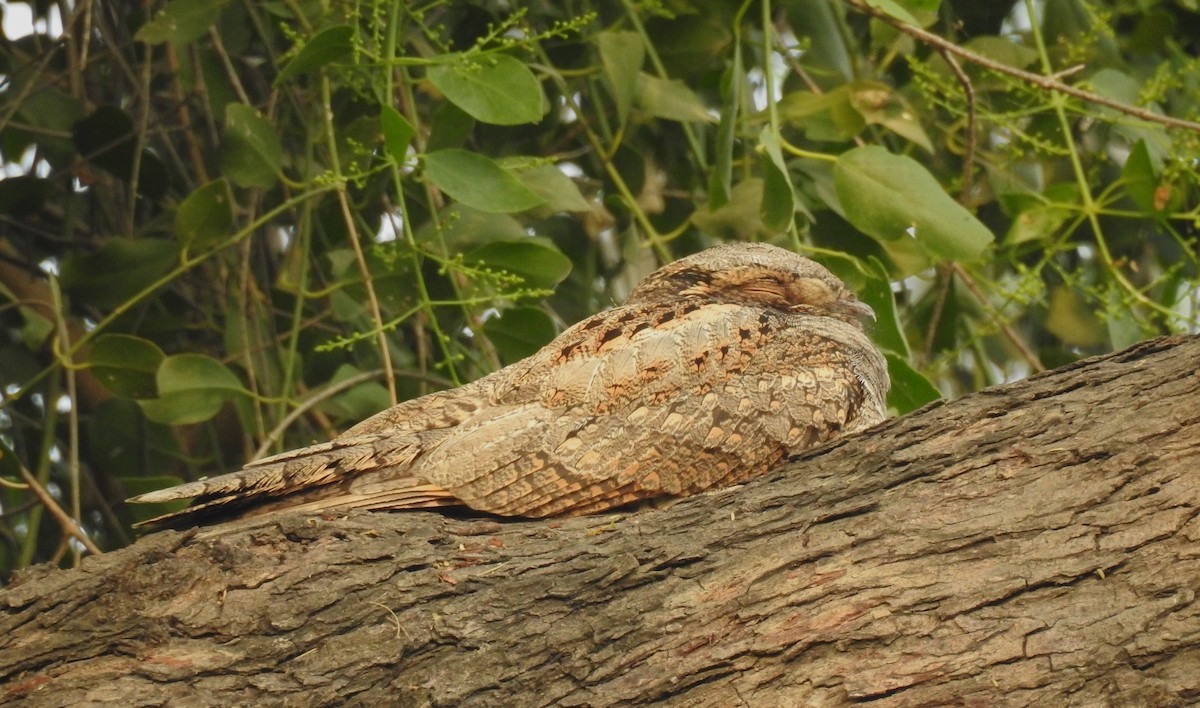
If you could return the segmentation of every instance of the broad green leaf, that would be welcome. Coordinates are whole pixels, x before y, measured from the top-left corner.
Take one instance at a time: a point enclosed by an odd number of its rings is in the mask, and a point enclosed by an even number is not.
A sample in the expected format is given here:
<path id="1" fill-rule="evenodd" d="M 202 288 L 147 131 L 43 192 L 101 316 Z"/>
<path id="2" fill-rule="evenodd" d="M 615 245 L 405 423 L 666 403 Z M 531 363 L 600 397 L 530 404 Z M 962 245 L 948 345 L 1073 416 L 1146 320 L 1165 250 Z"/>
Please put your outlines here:
<path id="1" fill-rule="evenodd" d="M 963 46 L 968 49 L 1005 65 L 1017 68 L 1024 68 L 1037 60 L 1038 55 L 1036 50 L 1016 43 L 1009 39 L 991 35 L 982 35 L 970 39 Z"/>
<path id="2" fill-rule="evenodd" d="M 460 148 L 470 136 L 476 125 L 477 121 L 452 102 L 443 101 L 434 111 L 430 121 L 430 135 L 425 148 L 427 152 L 433 152 L 444 149 L 455 148 Z"/>
<path id="3" fill-rule="evenodd" d="M 761 168 L 764 182 L 761 209 L 762 221 L 767 228 L 778 231 L 785 230 L 793 219 L 796 207 L 794 189 L 776 137 L 771 132 L 769 126 L 760 131 L 759 140 L 762 152 Z"/>
<path id="4" fill-rule="evenodd" d="M 161 349 L 151 341 L 130 335 L 116 334 L 106 334 L 98 338 L 88 352 L 87 362 L 93 374 L 106 388 L 121 396 L 129 398 L 149 398 L 157 395 L 156 374 L 165 357 Z"/>
<path id="5" fill-rule="evenodd" d="M 164 360 L 157 373 L 158 387 L 160 394 L 164 394 L 201 389 L 221 391 L 227 394 L 243 393 L 244 389 L 237 376 L 218 360 L 205 355 L 188 353 L 171 356 Z"/>
<path id="6" fill-rule="evenodd" d="M 134 118 L 126 111 L 114 105 L 100 105 L 90 114 L 72 125 L 71 131 L 72 139 L 79 154 L 85 157 L 94 165 L 107 171 L 128 183 L 132 183 L 136 175 L 138 192 L 156 201 L 165 195 L 170 183 L 170 175 L 161 159 L 152 151 L 144 148 L 138 151 Z"/>
<path id="7" fill-rule="evenodd" d="M 814 141 L 827 142 L 844 142 L 859 134 L 867 124 L 865 118 L 851 103 L 849 83 L 821 95 L 805 91 L 793 91 L 783 96 L 778 105 L 780 117 L 786 121 L 804 128 L 806 137 Z"/>
<path id="8" fill-rule="evenodd" d="M 197 354 L 181 354 L 165 358 L 156 375 L 159 398 L 140 402 L 147 417 L 158 422 L 175 425 L 199 423 L 210 419 L 217 414 L 226 401 L 245 392 L 238 378 L 222 363 L 208 356 Z"/>
<path id="9" fill-rule="evenodd" d="M 456 201 L 440 212 L 438 219 L 427 220 L 416 230 L 416 237 L 423 247 L 435 250 L 445 256 L 466 251 L 494 241 L 503 240 L 518 241 L 528 236 L 525 228 L 518 220 L 508 215 L 483 212 Z M 354 265 L 352 258 L 347 265 Z"/>
<path id="10" fill-rule="evenodd" d="M 426 76 L 448 99 L 477 120 L 498 125 L 514 125 L 540 122 L 543 111 L 543 96 L 538 80 L 524 63 L 509 55 L 498 54 L 477 58 L 457 57 L 446 63 L 430 66 Z"/>
<path id="11" fill-rule="evenodd" d="M 185 252 L 200 253 L 207 251 L 228 239 L 234 224 L 234 217 L 230 198 L 230 189 L 226 180 L 222 178 L 213 181 L 197 189 L 182 202 L 177 209 L 175 219 L 175 230 Z"/>
<path id="12" fill-rule="evenodd" d="M 1170 158 L 1175 147 L 1164 127 L 1138 121 L 1127 120 L 1114 109 L 1104 106 L 1097 106 L 1096 110 L 1102 115 L 1112 117 L 1114 130 L 1132 143 L 1143 142 L 1152 160 L 1160 164 Z M 1088 82 L 1093 90 L 1100 95 L 1128 105 L 1140 105 L 1141 83 L 1127 74 L 1110 68 L 1103 68 L 1088 78 Z M 1162 112 L 1161 108 L 1155 101 L 1143 106 L 1148 110 L 1158 113 Z"/>
<path id="13" fill-rule="evenodd" d="M 546 202 L 541 208 L 551 212 L 585 212 L 593 210 L 591 204 L 583 197 L 574 181 L 555 166 L 548 164 L 526 169 L 518 169 L 505 163 L 505 169 L 511 169 L 514 175 L 528 188 Z"/>
<path id="14" fill-rule="evenodd" d="M 851 56 L 852 47 L 844 39 L 847 12 L 845 3 L 831 3 L 826 0 L 793 0 L 781 6 L 787 13 L 798 39 L 807 47 L 804 53 L 804 66 L 813 74 L 849 80 L 858 75 L 857 60 Z"/>
<path id="15" fill-rule="evenodd" d="M 1013 220 L 1005 237 L 1005 242 L 1010 245 L 1015 245 L 1031 241 L 1048 241 L 1067 220 L 1074 215 L 1071 209 L 1051 203 L 1047 204 L 1041 203 L 1033 206 L 1020 212 Z"/>
<path id="16" fill-rule="evenodd" d="M 1126 192 L 1132 201 L 1143 211 L 1154 214 L 1161 214 L 1165 211 L 1177 209 L 1182 198 L 1181 190 L 1174 188 L 1171 184 L 1160 179 L 1159 174 L 1162 165 L 1161 161 L 1157 162 L 1150 152 L 1145 141 L 1138 141 L 1127 158 L 1121 173 Z"/>
<path id="17" fill-rule="evenodd" d="M 878 259 L 872 256 L 868 260 L 870 271 L 866 284 L 859 290 L 858 297 L 875 311 L 876 320 L 870 331 L 872 339 L 884 349 L 894 352 L 906 359 L 910 356 L 910 351 L 898 314 L 889 276 L 885 267 Z"/>
<path id="18" fill-rule="evenodd" d="M 531 306 L 519 306 L 502 310 L 498 316 L 487 319 L 483 325 L 484 332 L 496 348 L 504 363 L 512 363 L 531 355 L 554 338 L 557 332 L 553 321 L 543 309 Z"/>
<path id="19" fill-rule="evenodd" d="M 922 375 L 910 366 L 907 360 L 893 353 L 885 353 L 891 384 L 888 396 L 888 406 L 895 409 L 898 415 L 903 415 L 942 397 L 940 392 Z"/>
<path id="20" fill-rule="evenodd" d="M 327 414 L 346 420 L 361 420 L 390 406 L 390 399 L 387 389 L 377 380 L 370 380 L 355 386 L 322 403 L 319 409 Z M 363 373 L 359 368 L 343 363 L 329 380 L 327 385 L 334 385 Z"/>
<path id="21" fill-rule="evenodd" d="M 240 186 L 268 188 L 274 185 L 281 171 L 282 159 L 282 145 L 274 126 L 251 107 L 238 103 L 231 103 L 225 107 L 225 133 L 221 148 L 221 161 L 223 170 L 234 183 Z"/>
<path id="22" fill-rule="evenodd" d="M 909 107 L 904 99 L 888 85 L 881 82 L 869 81 L 853 81 L 849 86 L 849 103 L 862 117 L 867 124 L 881 125 L 928 151 L 933 152 L 932 144 L 924 130 L 916 113 Z"/>
<path id="23" fill-rule="evenodd" d="M 638 76 L 638 103 L 641 109 L 648 114 L 660 118 L 683 122 L 711 122 L 715 120 L 706 107 L 689 87 L 680 80 L 661 79 L 641 71 Z"/>
<path id="24" fill-rule="evenodd" d="M 904 238 L 911 238 L 936 260 L 972 261 L 981 257 L 993 239 L 991 232 L 969 212 L 948 196 L 928 170 L 910 158 L 894 155 L 877 145 L 850 150 L 841 156 L 834 168 L 835 188 L 846 218 L 856 228 L 887 246 Z"/>
<path id="25" fill-rule="evenodd" d="M 494 213 L 506 213 L 522 211 L 544 204 L 545 200 L 490 158 L 479 154 L 458 149 L 447 149 L 427 154 L 424 159 L 426 174 L 437 187 L 458 201 L 479 210 Z"/>
<path id="26" fill-rule="evenodd" d="M 764 230 L 761 208 L 763 201 L 764 183 L 762 179 L 750 177 L 733 186 L 728 202 L 718 209 L 697 209 L 693 211 L 691 218 L 692 223 L 703 232 L 723 241 L 742 241 L 751 240 L 754 235 Z"/>
<path id="27" fill-rule="evenodd" d="M 48 84 L 40 83 L 35 91 L 21 100 L 16 114 L 26 123 L 37 127 L 43 133 L 37 137 L 38 157 L 47 160 L 53 167 L 65 169 L 77 158 L 76 148 L 71 136 L 73 126 L 85 116 L 85 108 L 81 100 Z"/>
<path id="28" fill-rule="evenodd" d="M 1103 319 L 1109 345 L 1114 350 L 1123 349 L 1153 337 L 1158 333 L 1154 324 L 1135 308 L 1129 306 L 1125 300 L 1127 293 L 1120 285 L 1110 284 L 1104 292 L 1105 312 Z M 1183 287 L 1185 297 L 1191 298 L 1194 286 L 1186 280 L 1178 284 Z M 1170 291 L 1170 287 L 1163 287 L 1164 291 Z M 1170 304 L 1162 303 L 1170 308 Z"/>
<path id="29" fill-rule="evenodd" d="M 1097 316 L 1095 312 L 1088 308 L 1083 298 L 1073 290 L 1065 286 L 1056 286 L 1050 293 L 1048 313 L 1045 323 L 1046 329 L 1068 345 L 1082 347 L 1094 346 L 1105 340 L 1107 333 L 1104 324 Z"/>
<path id="30" fill-rule="evenodd" d="M 398 164 L 403 164 L 407 158 L 409 145 L 415 133 L 415 128 L 400 112 L 391 106 L 385 105 L 381 107 L 380 122 L 384 135 L 386 152 Z"/>
<path id="31" fill-rule="evenodd" d="M 639 73 L 644 62 L 645 50 L 640 34 L 629 31 L 606 31 L 599 34 L 596 40 L 606 81 L 617 107 L 619 122 L 623 124 L 636 97 L 639 83 Z"/>
<path id="32" fill-rule="evenodd" d="M 287 63 L 272 82 L 277 87 L 294 76 L 315 71 L 351 53 L 353 49 L 352 40 L 355 30 L 347 25 L 336 25 L 323 30 L 308 40 L 292 60 Z"/>
<path id="33" fill-rule="evenodd" d="M 80 255 L 78 251 L 63 262 L 60 279 L 63 287 L 78 302 L 105 309 L 121 304 L 155 282 L 169 271 L 178 260 L 179 252 L 178 244 L 173 241 L 145 238 L 135 239 L 113 238 L 97 251 Z"/>
<path id="34" fill-rule="evenodd" d="M 182 458 L 177 440 L 168 426 L 148 420 L 137 402 L 128 398 L 114 397 L 101 403 L 87 419 L 85 431 L 91 463 L 102 473 L 123 478 L 143 473 L 169 469 Z M 144 490 L 131 489 L 131 495 Z"/>
<path id="35" fill-rule="evenodd" d="M 922 26 L 912 14 L 911 14 L 899 3 L 894 0 L 865 0 L 866 4 L 906 24 L 918 27 Z"/>
<path id="36" fill-rule="evenodd" d="M 29 174 L 4 177 L 0 182 L 0 213 L 6 214 L 10 216 L 24 216 L 39 213 L 46 201 L 55 194 L 54 183 L 50 180 Z"/>
<path id="37" fill-rule="evenodd" d="M 526 287 L 534 289 L 550 289 L 566 278 L 572 267 L 571 260 L 550 243 L 531 238 L 515 241 L 495 241 L 472 251 L 465 257 L 468 263 L 493 270 L 506 272 L 521 277 Z"/>
<path id="38" fill-rule="evenodd" d="M 218 20 L 222 7 L 230 0 L 172 0 L 158 13 L 152 19 L 141 26 L 134 37 L 138 40 L 150 44 L 170 42 L 176 45 L 188 43 L 206 34 L 209 28 Z"/>

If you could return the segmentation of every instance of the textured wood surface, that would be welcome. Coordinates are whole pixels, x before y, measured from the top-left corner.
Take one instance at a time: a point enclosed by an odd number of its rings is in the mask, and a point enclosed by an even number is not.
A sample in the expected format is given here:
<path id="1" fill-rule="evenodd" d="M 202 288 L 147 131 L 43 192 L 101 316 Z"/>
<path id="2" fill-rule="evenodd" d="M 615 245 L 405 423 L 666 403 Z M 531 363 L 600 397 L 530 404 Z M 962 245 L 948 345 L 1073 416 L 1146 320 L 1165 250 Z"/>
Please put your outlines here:
<path id="1" fill-rule="evenodd" d="M 431 512 L 339 516 L 283 515 L 261 526 L 206 538 L 164 531 L 70 571 L 35 568 L 0 595 L 0 699 L 24 705 L 277 705 L 603 705 L 653 702 L 693 706 L 768 705 L 1189 705 L 1200 698 L 1200 339 L 1167 339 L 929 408 L 839 440 L 739 489 L 686 499 L 668 508 L 549 521 L 450 518 Z"/>

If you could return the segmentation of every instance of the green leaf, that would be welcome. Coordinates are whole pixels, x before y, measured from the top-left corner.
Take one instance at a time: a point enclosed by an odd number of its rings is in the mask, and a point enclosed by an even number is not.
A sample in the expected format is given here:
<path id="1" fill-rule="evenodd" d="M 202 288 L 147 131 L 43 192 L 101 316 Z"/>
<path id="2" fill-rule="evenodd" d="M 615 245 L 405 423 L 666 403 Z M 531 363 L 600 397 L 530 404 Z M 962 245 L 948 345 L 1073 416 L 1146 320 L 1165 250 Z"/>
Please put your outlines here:
<path id="1" fill-rule="evenodd" d="M 274 126 L 251 107 L 238 103 L 229 103 L 225 109 L 225 133 L 221 148 L 221 161 L 223 170 L 235 184 L 245 187 L 270 188 L 275 184 L 281 171 L 282 159 L 282 145 Z"/>
<path id="2" fill-rule="evenodd" d="M 1047 330 L 1056 336 L 1069 346 L 1088 347 L 1097 345 L 1104 341 L 1108 333 L 1104 324 L 1078 293 L 1066 286 L 1057 286 L 1051 290 L 1045 326 Z"/>
<path id="3" fill-rule="evenodd" d="M 761 210 L 764 193 L 764 183 L 761 178 L 750 177 L 733 186 L 727 203 L 716 209 L 695 209 L 691 216 L 692 223 L 703 232 L 723 241 L 743 241 L 750 240 L 764 229 Z"/>
<path id="4" fill-rule="evenodd" d="M 487 319 L 483 325 L 483 331 L 496 348 L 505 364 L 514 362 L 531 355 L 553 339 L 557 333 L 555 325 L 549 315 L 541 308 L 530 306 L 519 306 L 502 310 L 498 316 Z"/>
<path id="5" fill-rule="evenodd" d="M 135 474 L 170 469 L 184 457 L 180 452 L 178 442 L 169 426 L 147 420 L 139 404 L 129 398 L 113 397 L 101 403 L 87 419 L 85 431 L 90 462 L 94 466 L 92 472 L 125 479 Z M 152 477 L 132 477 L 136 479 L 152 479 Z M 132 494 L 140 492 L 126 488 Z"/>
<path id="6" fill-rule="evenodd" d="M 447 149 L 427 154 L 424 159 L 426 174 L 437 187 L 458 201 L 479 210 L 494 213 L 506 213 L 522 211 L 544 204 L 546 200 L 527 187 L 517 178 L 488 157 L 479 154 L 458 149 Z"/>
<path id="7" fill-rule="evenodd" d="M 542 117 L 543 99 L 540 84 L 527 66 L 512 56 L 499 54 L 480 58 L 459 57 L 447 63 L 430 66 L 426 77 L 452 102 L 472 117 L 482 122 L 500 125 L 514 125 L 539 122 Z"/>
<path id="8" fill-rule="evenodd" d="M 512 169 L 515 176 L 527 187 L 545 201 L 543 209 L 552 212 L 587 212 L 592 210 L 592 205 L 583 197 L 574 181 L 555 166 L 548 164 L 526 169 L 518 169 L 505 163 L 505 169 Z"/>
<path id="9" fill-rule="evenodd" d="M 641 72 L 638 76 L 638 103 L 641 109 L 648 114 L 655 117 L 682 122 L 711 122 L 715 120 L 706 107 L 689 87 L 681 81 L 663 79 Z"/>
<path id="10" fill-rule="evenodd" d="M 644 62 L 645 48 L 640 35 L 630 31 L 606 31 L 599 34 L 596 41 L 599 51 L 605 79 L 617 107 L 619 123 L 624 124 L 637 93 L 639 82 L 639 74 Z"/>
<path id="11" fill-rule="evenodd" d="M 197 189 L 180 204 L 176 212 L 175 221 L 176 232 L 185 251 L 195 253 L 207 251 L 227 240 L 234 225 L 234 217 L 230 197 L 230 189 L 227 181 L 222 178 L 213 181 Z"/>
<path id="12" fill-rule="evenodd" d="M 381 107 L 380 122 L 384 135 L 386 152 L 398 164 L 403 164 L 407 158 L 409 145 L 415 133 L 415 128 L 400 112 L 391 106 L 385 105 Z"/>
<path id="13" fill-rule="evenodd" d="M 352 40 L 355 30 L 349 25 L 336 25 L 323 30 L 308 40 L 292 60 L 287 63 L 273 81 L 273 86 L 277 87 L 294 76 L 315 71 L 351 53 L 353 49 Z"/>
<path id="14" fill-rule="evenodd" d="M 54 184 L 51 180 L 38 177 L 31 174 L 4 177 L 0 182 L 0 213 L 18 217 L 32 215 L 41 211 L 45 202 L 55 194 Z"/>
<path id="15" fill-rule="evenodd" d="M 760 132 L 759 141 L 765 158 L 761 162 L 764 183 L 761 210 L 762 221 L 767 228 L 778 231 L 785 230 L 793 219 L 796 207 L 794 189 L 778 141 L 768 126 Z"/>
<path id="16" fill-rule="evenodd" d="M 889 276 L 885 267 L 878 259 L 873 256 L 868 258 L 869 272 L 867 283 L 858 291 L 858 297 L 875 311 L 876 321 L 870 332 L 873 340 L 883 348 L 896 353 L 907 359 L 911 353 L 898 314 Z"/>
<path id="17" fill-rule="evenodd" d="M 865 0 L 866 4 L 906 24 L 918 27 L 922 26 L 907 10 L 894 0 Z"/>
<path id="18" fill-rule="evenodd" d="M 968 49 L 1002 64 L 1016 68 L 1023 68 L 1035 62 L 1038 56 L 1037 51 L 1006 38 L 989 35 L 983 35 L 971 38 L 963 46 Z"/>
<path id="19" fill-rule="evenodd" d="M 114 307 L 124 302 L 155 282 L 170 270 L 178 260 L 179 250 L 176 242 L 149 238 L 136 239 L 112 238 L 96 252 L 70 255 L 63 263 L 60 279 L 62 285 L 76 301 L 103 309 Z"/>
<path id="20" fill-rule="evenodd" d="M 423 247 L 431 249 L 446 256 L 467 251 L 490 242 L 505 240 L 518 241 L 529 236 L 524 227 L 516 218 L 503 214 L 493 214 L 474 209 L 456 201 L 442 210 L 437 219 L 428 220 L 418 228 L 415 235 Z M 352 258 L 347 265 L 352 266 L 354 262 Z"/>
<path id="21" fill-rule="evenodd" d="M 899 415 L 903 415 L 942 397 L 940 392 L 922 375 L 910 366 L 904 358 L 892 353 L 886 353 L 885 358 L 887 362 L 891 386 L 888 396 L 888 405 L 896 410 Z"/>
<path id="22" fill-rule="evenodd" d="M 550 243 L 530 238 L 514 241 L 496 241 L 471 251 L 466 257 L 466 261 L 472 265 L 509 273 L 521 277 L 527 287 L 535 289 L 550 289 L 566 278 L 572 267 L 571 260 Z"/>
<path id="23" fill-rule="evenodd" d="M 885 83 L 873 81 L 854 81 L 849 86 L 849 103 L 862 117 L 867 124 L 881 125 L 932 153 L 933 147 L 915 111 L 910 108 L 901 96 Z"/>
<path id="24" fill-rule="evenodd" d="M 72 139 L 80 155 L 84 156 L 93 164 L 111 173 L 127 183 L 132 183 L 136 174 L 138 191 L 156 201 L 165 195 L 170 182 L 170 175 L 165 165 L 154 152 L 144 148 L 139 151 L 134 119 L 128 112 L 116 106 L 100 105 L 90 114 L 72 125 Z"/>
<path id="25" fill-rule="evenodd" d="M 1040 203 L 1022 211 L 1013 219 L 1004 241 L 1011 246 L 1032 241 L 1047 242 L 1067 220 L 1073 216 L 1073 211 L 1069 208 L 1052 203 L 1048 204 Z"/>
<path id="26" fill-rule="evenodd" d="M 425 148 L 427 152 L 434 152 L 443 149 L 460 148 L 470 136 L 475 127 L 477 121 L 453 103 L 444 100 L 435 108 L 429 121 L 430 129 L 430 134 Z"/>
<path id="27" fill-rule="evenodd" d="M 99 337 L 89 350 L 87 362 L 96 378 L 110 391 L 127 398 L 149 398 L 157 395 L 156 374 L 165 357 L 161 349 L 151 341 L 130 335 L 116 334 L 106 334 Z"/>
<path id="28" fill-rule="evenodd" d="M 174 0 L 166 5 L 163 10 L 139 28 L 135 36 L 137 40 L 151 44 L 170 42 L 176 45 L 186 44 L 206 34 L 209 28 L 219 19 L 222 7 L 230 0 Z"/>
<path id="29" fill-rule="evenodd" d="M 72 127 L 85 116 L 84 104 L 80 100 L 45 83 L 40 83 L 35 91 L 21 100 L 16 114 L 28 124 L 35 126 L 43 133 L 37 137 L 38 157 L 46 160 L 56 168 L 65 169 L 74 162 L 77 156 L 76 147 L 71 137 Z"/>
<path id="30" fill-rule="evenodd" d="M 1167 185 L 1160 185 L 1159 171 L 1161 167 L 1161 162 L 1156 163 L 1144 140 L 1136 143 L 1127 158 L 1121 174 L 1128 195 L 1138 208 L 1147 213 L 1159 214 L 1170 205 L 1172 189 Z"/>
<path id="31" fill-rule="evenodd" d="M 159 398 L 140 402 L 147 417 L 157 422 L 177 425 L 203 422 L 215 416 L 225 402 L 246 392 L 237 377 L 222 363 L 208 356 L 197 354 L 182 354 L 169 357 L 163 361 L 156 375 Z"/>
<path id="32" fill-rule="evenodd" d="M 886 246 L 905 238 L 913 238 L 922 249 L 936 260 L 972 261 L 981 257 L 993 239 L 991 232 L 969 212 L 948 196 L 928 170 L 910 158 L 893 155 L 877 145 L 850 150 L 841 156 L 834 168 L 835 189 L 848 221 L 861 231 Z"/>

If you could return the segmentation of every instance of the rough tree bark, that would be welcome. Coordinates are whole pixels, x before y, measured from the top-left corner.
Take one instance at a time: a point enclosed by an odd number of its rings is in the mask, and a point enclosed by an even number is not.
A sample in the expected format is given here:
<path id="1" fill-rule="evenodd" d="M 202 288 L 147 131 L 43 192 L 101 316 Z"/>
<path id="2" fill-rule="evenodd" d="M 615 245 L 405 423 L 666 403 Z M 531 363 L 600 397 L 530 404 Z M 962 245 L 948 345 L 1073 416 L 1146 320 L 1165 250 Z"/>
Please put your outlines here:
<path id="1" fill-rule="evenodd" d="M 505 522 L 417 513 L 281 518 L 272 523 L 217 536 L 162 532 L 70 571 L 41 568 L 24 573 L 0 598 L 0 698 L 31 704 L 205 705 L 209 704 L 592 705 L 662 701 L 682 705 L 833 705 L 870 701 L 878 705 L 1180 705 L 1200 700 L 1200 338 L 1163 339 L 917 412 L 825 447 L 742 489 L 682 501 L 669 508 L 550 522 Z"/>

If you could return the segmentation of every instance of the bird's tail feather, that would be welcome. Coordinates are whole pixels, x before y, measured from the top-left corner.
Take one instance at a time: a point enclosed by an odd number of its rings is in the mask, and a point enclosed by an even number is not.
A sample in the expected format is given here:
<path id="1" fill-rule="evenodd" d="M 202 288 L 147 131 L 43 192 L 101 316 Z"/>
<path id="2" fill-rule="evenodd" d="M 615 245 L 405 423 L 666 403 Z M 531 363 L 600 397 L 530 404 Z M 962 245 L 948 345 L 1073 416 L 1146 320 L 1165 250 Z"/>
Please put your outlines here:
<path id="1" fill-rule="evenodd" d="M 404 476 L 403 472 L 423 451 L 416 436 L 409 440 L 381 434 L 339 439 L 255 461 L 238 471 L 143 494 L 129 499 L 133 503 L 159 503 L 190 499 L 195 503 L 186 509 L 142 522 L 137 525 L 176 525 L 209 516 L 234 512 L 231 516 L 250 516 L 285 510 L 324 510 L 338 508 L 415 508 L 449 505 L 453 500 L 447 491 Z M 377 486 L 386 477 L 388 482 L 379 490 L 370 489 Z M 361 478 L 370 476 L 371 483 Z"/>

